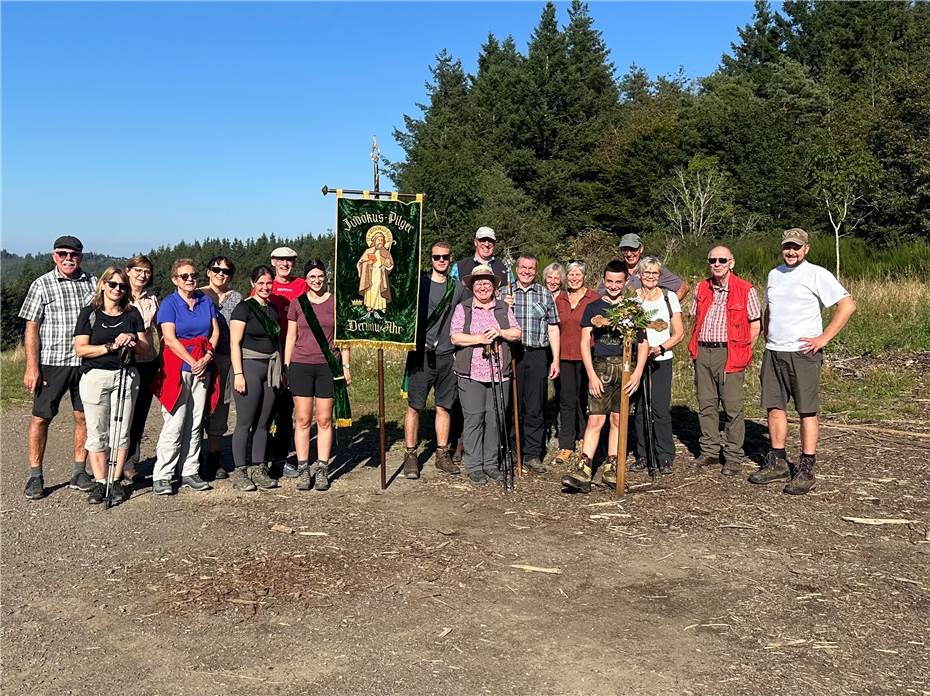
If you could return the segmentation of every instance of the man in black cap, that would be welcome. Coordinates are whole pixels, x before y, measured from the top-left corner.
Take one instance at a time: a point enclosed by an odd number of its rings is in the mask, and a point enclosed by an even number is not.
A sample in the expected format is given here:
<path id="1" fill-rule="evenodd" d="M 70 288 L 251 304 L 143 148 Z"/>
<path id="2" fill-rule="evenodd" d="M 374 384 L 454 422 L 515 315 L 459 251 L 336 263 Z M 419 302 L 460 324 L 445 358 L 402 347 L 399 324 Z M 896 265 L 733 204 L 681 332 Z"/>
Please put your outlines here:
<path id="1" fill-rule="evenodd" d="M 92 489 L 93 481 L 85 471 L 86 449 L 86 426 L 83 407 L 78 388 L 80 377 L 80 360 L 73 350 L 73 335 L 79 313 L 93 298 L 97 279 L 80 268 L 83 246 L 78 238 L 71 236 L 62 236 L 55 241 L 52 259 L 56 267 L 31 283 L 19 315 L 25 322 L 25 340 L 26 366 L 23 384 L 34 396 L 32 416 L 28 431 L 29 463 L 30 471 L 25 490 L 26 498 L 38 499 L 44 496 L 43 463 L 50 421 L 58 414 L 60 402 L 66 392 L 70 393 L 74 419 L 74 464 L 69 488 L 84 491 Z"/>

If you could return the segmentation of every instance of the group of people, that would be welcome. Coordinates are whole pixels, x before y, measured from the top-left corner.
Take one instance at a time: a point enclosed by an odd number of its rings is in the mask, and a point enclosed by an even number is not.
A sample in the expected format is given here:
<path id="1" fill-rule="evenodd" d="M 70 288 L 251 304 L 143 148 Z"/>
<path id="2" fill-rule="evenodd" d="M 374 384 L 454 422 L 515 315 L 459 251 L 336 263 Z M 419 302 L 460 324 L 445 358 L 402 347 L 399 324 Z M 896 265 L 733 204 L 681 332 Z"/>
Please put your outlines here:
<path id="1" fill-rule="evenodd" d="M 297 254 L 285 246 L 272 251 L 270 263 L 251 270 L 248 298 L 230 288 L 236 265 L 224 255 L 209 260 L 203 287 L 194 261 L 179 258 L 169 271 L 176 290 L 160 300 L 151 292 L 154 264 L 141 254 L 95 278 L 81 268 L 82 243 L 71 235 L 55 241 L 53 270 L 33 281 L 19 315 L 25 320 L 26 369 L 23 384 L 34 394 L 29 433 L 30 470 L 24 494 L 33 499 L 44 497 L 43 462 L 49 424 L 67 392 L 74 410 L 74 464 L 69 487 L 87 492 L 92 504 L 104 500 L 108 467 L 112 501 L 124 500 L 140 460 L 140 445 L 152 399 L 159 399 L 163 420 L 151 479 L 154 494 L 174 494 L 176 481 L 195 492 L 209 490 L 210 480 L 230 478 L 237 491 L 276 487 L 271 463 L 283 460 L 283 476 L 296 478 L 298 490 L 325 490 L 330 486 L 334 400 L 351 383 L 350 350 L 334 346 L 335 306 L 322 260 L 307 260 L 302 278 L 292 274 Z M 435 466 L 450 476 L 464 472 L 475 486 L 504 479 L 502 452 L 510 446 L 502 411 L 515 409 L 514 433 L 525 469 L 546 473 L 548 382 L 555 381 L 559 451 L 548 464 L 562 467 L 565 490 L 590 491 L 603 425 L 610 422 L 606 459 L 599 466 L 602 482 L 615 484 L 618 466 L 670 475 L 675 462 L 671 407 L 673 355 L 685 338 L 681 304 L 691 288 L 654 256 L 646 255 L 642 240 L 633 233 L 620 238 L 620 257 L 605 264 L 598 289 L 585 285 L 590 272 L 583 260 L 549 264 L 539 275 L 537 257 L 524 252 L 516 261 L 515 274 L 494 254 L 498 239 L 492 227 L 480 227 L 474 235 L 474 254 L 455 263 L 450 242 L 431 244 L 428 270 L 420 281 L 416 348 L 408 354 L 404 378 L 406 395 L 404 476 L 419 478 L 419 420 L 432 391 L 435 405 Z M 743 378 L 759 336 L 766 337 L 761 372 L 763 406 L 767 409 L 771 448 L 749 482 L 760 484 L 786 480 L 785 493 L 806 494 L 814 485 L 822 348 L 844 327 L 856 306 L 832 273 L 805 260 L 810 242 L 804 229 L 786 229 L 780 246 L 783 262 L 768 274 L 764 313 L 755 288 L 734 272 L 735 260 L 727 246 L 714 246 L 707 255 L 708 276 L 697 284 L 690 310 L 694 323 L 686 349 L 693 366 L 701 432 L 699 466 L 719 466 L 723 476 L 740 475 L 744 459 Z M 605 317 L 627 297 L 636 297 L 651 322 L 635 335 L 632 371 L 623 383 L 623 337 Z M 622 390 L 634 405 L 635 454 L 629 465 L 616 459 Z M 786 455 L 787 405 L 793 399 L 801 422 L 801 452 L 795 464 Z M 228 471 L 219 455 L 232 401 L 237 408 L 232 443 L 234 467 Z M 831 321 L 823 328 L 822 309 L 836 305 Z M 316 423 L 316 456 L 311 458 L 310 427 Z M 208 452 L 200 456 L 204 430 Z"/>
<path id="2" fill-rule="evenodd" d="M 129 259 L 124 268 L 108 267 L 97 279 L 82 269 L 83 244 L 74 236 L 58 237 L 52 255 L 55 268 L 32 282 L 19 314 L 25 321 L 26 387 L 34 396 L 28 439 L 30 466 L 24 495 L 34 500 L 45 496 L 43 465 L 49 425 L 66 393 L 70 395 L 74 416 L 74 464 L 69 487 L 87 492 L 89 503 L 100 503 L 108 493 L 115 504 L 127 499 L 141 458 L 141 443 L 152 400 L 159 400 L 163 421 L 155 449 L 151 488 L 156 495 L 173 495 L 176 484 L 194 491 L 210 490 L 210 480 L 230 478 L 236 490 L 250 491 L 279 485 L 269 471 L 273 462 L 287 459 L 293 440 L 298 461 L 285 463 L 282 474 L 297 479 L 298 490 L 328 490 L 332 442 L 332 413 L 336 379 L 350 383 L 349 348 L 334 349 L 335 306 L 327 287 L 325 264 L 316 258 L 305 263 L 303 278 L 291 275 L 298 254 L 285 246 L 271 252 L 271 265 L 260 265 L 250 272 L 250 291 L 246 299 L 230 286 L 237 268 L 227 256 L 215 256 L 205 265 L 206 284 L 201 286 L 197 265 L 190 259 L 176 259 L 169 272 L 175 291 L 160 299 L 151 290 L 155 265 L 143 254 Z M 221 459 L 221 439 L 228 429 L 230 402 L 237 406 L 232 445 L 234 467 L 229 471 Z M 310 462 L 310 423 L 317 425 L 316 458 Z M 206 430 L 207 453 L 200 453 Z"/>

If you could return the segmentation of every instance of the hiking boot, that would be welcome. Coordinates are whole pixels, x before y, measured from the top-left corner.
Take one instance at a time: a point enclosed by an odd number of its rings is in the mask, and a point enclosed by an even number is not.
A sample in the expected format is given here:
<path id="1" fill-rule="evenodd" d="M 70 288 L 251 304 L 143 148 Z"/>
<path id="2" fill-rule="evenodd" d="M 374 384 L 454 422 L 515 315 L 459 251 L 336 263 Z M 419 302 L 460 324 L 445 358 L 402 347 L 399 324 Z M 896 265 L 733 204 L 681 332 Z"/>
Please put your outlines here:
<path id="1" fill-rule="evenodd" d="M 601 478 L 603 483 L 610 486 L 616 486 L 617 478 L 617 471 L 618 461 L 616 456 L 608 456 L 602 468 Z"/>
<path id="2" fill-rule="evenodd" d="M 548 469 L 538 457 L 525 457 L 523 460 L 523 466 L 537 473 L 540 474 L 546 473 Z"/>
<path id="3" fill-rule="evenodd" d="M 634 461 L 630 462 L 627 467 L 627 471 L 630 473 L 636 473 L 641 472 L 646 470 L 648 466 L 646 457 L 636 457 Z"/>
<path id="4" fill-rule="evenodd" d="M 248 492 L 256 491 L 257 488 L 248 475 L 247 468 L 245 467 L 236 467 L 231 476 L 234 489 L 239 491 Z"/>
<path id="5" fill-rule="evenodd" d="M 665 475 L 671 475 L 673 472 L 673 460 L 661 460 L 659 463 L 658 470 L 660 474 Z"/>
<path id="6" fill-rule="evenodd" d="M 504 474 L 497 466 L 493 466 L 483 470 L 485 474 L 488 479 L 498 482 L 502 482 L 504 479 Z"/>
<path id="7" fill-rule="evenodd" d="M 258 488 L 265 489 L 271 489 L 277 487 L 277 481 L 271 477 L 269 473 L 270 463 L 255 464 L 249 468 L 249 475 L 251 480 Z"/>
<path id="8" fill-rule="evenodd" d="M 411 450 L 408 447 L 403 462 L 403 472 L 406 479 L 417 479 L 420 477 L 418 456 L 415 448 Z"/>
<path id="9" fill-rule="evenodd" d="M 488 477 L 484 471 L 479 470 L 468 473 L 468 478 L 471 483 L 475 485 L 485 485 L 488 481 Z"/>
<path id="10" fill-rule="evenodd" d="M 152 487 L 153 494 L 158 495 L 173 495 L 173 489 L 170 480 L 153 480 Z"/>
<path id="11" fill-rule="evenodd" d="M 328 462 L 319 461 L 316 468 L 314 487 L 316 491 L 327 491 L 330 487 L 330 483 L 328 477 Z"/>
<path id="12" fill-rule="evenodd" d="M 804 495 L 814 488 L 816 483 L 814 473 L 814 461 L 812 457 L 802 454 L 799 458 L 798 466 L 793 476 L 787 485 L 783 488 L 783 493 L 791 495 Z"/>
<path id="13" fill-rule="evenodd" d="M 210 490 L 211 486 L 196 473 L 189 476 L 182 476 L 181 481 L 181 488 L 189 488 L 192 490 L 200 492 Z"/>
<path id="14" fill-rule="evenodd" d="M 229 472 L 226 468 L 222 463 L 220 458 L 218 455 L 216 466 L 213 475 L 214 480 L 221 480 L 229 478 Z"/>
<path id="15" fill-rule="evenodd" d="M 43 477 L 41 476 L 30 476 L 27 480 L 24 493 L 26 498 L 34 500 L 41 499 L 45 495 Z"/>
<path id="16" fill-rule="evenodd" d="M 592 471 L 590 459 L 583 454 L 579 457 L 573 457 L 569 463 L 569 471 L 561 478 L 561 484 L 566 488 L 585 493 L 589 493 L 591 488 L 591 471 Z"/>
<path id="17" fill-rule="evenodd" d="M 221 465 L 221 452 L 207 452 L 206 457 L 206 462 L 201 469 L 202 473 L 202 478 L 212 480 L 229 477 Z"/>
<path id="18" fill-rule="evenodd" d="M 562 467 L 566 466 L 568 462 L 570 457 L 574 454 L 573 450 L 565 449 L 560 449 L 557 455 L 553 459 L 551 463 L 553 466 Z"/>
<path id="19" fill-rule="evenodd" d="M 317 464 L 310 465 L 308 464 L 299 468 L 299 473 L 297 479 L 296 490 L 307 491 L 313 490 L 315 477 L 317 469 Z"/>
<path id="20" fill-rule="evenodd" d="M 770 450 L 765 456 L 763 463 L 759 469 L 748 477 L 749 482 L 755 484 L 768 484 L 776 481 L 787 480 L 791 478 L 791 471 L 790 466 L 787 460 L 776 455 L 776 452 Z"/>
<path id="21" fill-rule="evenodd" d="M 711 467 L 717 467 L 720 463 L 719 456 L 714 456 L 708 455 L 699 457 L 694 460 L 693 465 L 698 468 Z"/>
<path id="22" fill-rule="evenodd" d="M 460 467 L 455 463 L 450 455 L 448 447 L 437 447 L 435 455 L 435 464 L 436 468 L 451 475 L 456 475 L 460 473 Z"/>
<path id="23" fill-rule="evenodd" d="M 740 474 L 742 469 L 740 460 L 726 460 L 723 465 L 720 472 L 722 476 L 736 476 Z"/>
<path id="24" fill-rule="evenodd" d="M 80 471 L 72 476 L 69 483 L 69 489 L 78 490 L 84 492 L 89 492 L 93 489 L 95 481 L 84 471 Z"/>
<path id="25" fill-rule="evenodd" d="M 87 497 L 87 501 L 91 504 L 99 504 L 103 502 L 106 494 L 106 487 L 104 483 L 97 482 L 95 481 Z"/>
<path id="26" fill-rule="evenodd" d="M 295 463 L 293 463 L 288 460 L 284 463 L 282 471 L 282 475 L 287 478 L 298 478 L 301 473 L 301 468 Z"/>
<path id="27" fill-rule="evenodd" d="M 110 485 L 110 494 L 111 504 L 116 505 L 121 503 L 129 499 L 131 495 L 131 489 L 119 481 L 112 481 Z"/>

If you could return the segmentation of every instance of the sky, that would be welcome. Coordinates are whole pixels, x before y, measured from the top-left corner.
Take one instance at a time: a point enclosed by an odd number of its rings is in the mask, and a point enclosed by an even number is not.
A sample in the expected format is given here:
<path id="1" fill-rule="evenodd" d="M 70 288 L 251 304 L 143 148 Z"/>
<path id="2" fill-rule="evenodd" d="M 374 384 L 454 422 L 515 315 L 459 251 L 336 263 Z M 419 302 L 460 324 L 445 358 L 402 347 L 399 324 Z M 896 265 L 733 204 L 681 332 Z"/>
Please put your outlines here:
<path id="1" fill-rule="evenodd" d="M 473 74 L 478 52 L 490 32 L 501 38 L 511 34 L 523 53 L 544 6 L 542 2 L 271 3 L 3 2 L 0 11 L 2 26 L 2 247 L 13 253 L 45 252 L 62 233 L 78 235 L 88 251 L 124 256 L 161 246 L 211 237 L 250 238 L 264 233 L 287 237 L 326 233 L 335 225 L 335 197 L 320 195 L 321 187 L 366 188 L 372 184 L 371 137 L 376 136 L 385 159 L 398 161 L 404 155 L 393 139 L 393 129 L 403 127 L 404 114 L 418 116 L 433 59 L 444 47 Z M 619 78 L 634 62 L 653 76 L 683 69 L 690 78 L 710 74 L 752 15 L 752 2 L 591 2 L 590 12 L 610 51 Z M 567 22 L 567 3 L 557 3 L 560 25 Z M 381 190 L 393 188 L 389 179 L 382 177 Z"/>

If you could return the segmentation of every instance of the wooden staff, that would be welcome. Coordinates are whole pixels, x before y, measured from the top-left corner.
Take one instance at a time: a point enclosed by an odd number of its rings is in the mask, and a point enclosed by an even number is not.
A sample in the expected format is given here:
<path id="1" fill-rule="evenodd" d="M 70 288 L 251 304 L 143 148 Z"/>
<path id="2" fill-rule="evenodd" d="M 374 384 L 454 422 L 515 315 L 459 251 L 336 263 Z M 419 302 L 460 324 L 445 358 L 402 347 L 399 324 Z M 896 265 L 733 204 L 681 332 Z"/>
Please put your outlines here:
<path id="1" fill-rule="evenodd" d="M 628 427 L 630 404 L 630 399 L 625 389 L 629 381 L 632 369 L 631 363 L 632 345 L 632 337 L 624 337 L 623 345 L 620 408 L 618 431 L 617 466 L 616 488 L 615 493 L 619 496 L 623 496 L 625 492 L 625 486 L 626 464 L 628 444 Z"/>

